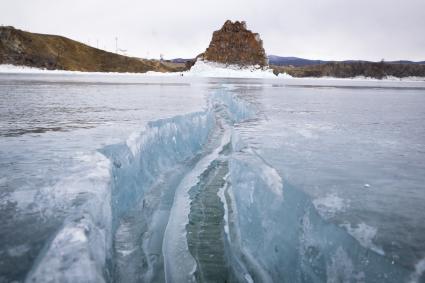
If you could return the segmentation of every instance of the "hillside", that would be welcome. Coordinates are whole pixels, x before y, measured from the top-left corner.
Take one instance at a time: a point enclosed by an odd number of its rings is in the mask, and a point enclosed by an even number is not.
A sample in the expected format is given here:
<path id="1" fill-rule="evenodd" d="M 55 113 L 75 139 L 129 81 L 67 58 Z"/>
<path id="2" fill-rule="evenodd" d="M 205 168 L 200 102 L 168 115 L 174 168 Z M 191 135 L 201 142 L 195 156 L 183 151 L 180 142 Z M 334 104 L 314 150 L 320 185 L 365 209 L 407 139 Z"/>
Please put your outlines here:
<path id="1" fill-rule="evenodd" d="M 294 77 L 326 77 L 349 78 L 360 76 L 369 77 L 380 79 L 388 76 L 392 76 L 400 78 L 413 76 L 420 77 L 425 77 L 425 62 L 414 62 L 405 60 L 384 62 L 384 61 L 379 62 L 359 61 L 354 60 L 340 61 L 311 60 L 295 57 L 283 57 L 272 55 L 268 55 L 269 63 L 275 74 L 286 73 Z"/>
<path id="2" fill-rule="evenodd" d="M 349 62 L 333 62 L 316 65 L 309 65 L 296 67 L 292 66 L 271 66 L 275 74 L 286 73 L 294 77 L 325 77 L 350 78 L 360 76 L 375 78 L 380 79 L 390 76 L 401 78 L 406 77 L 425 77 L 425 65 L 421 64 L 392 63 L 382 62 L 377 63 L 373 62 L 357 61 L 353 61 Z"/>
<path id="3" fill-rule="evenodd" d="M 34 67 L 50 69 L 56 69 L 77 71 L 98 72 L 142 72 L 153 71 L 166 72 L 181 71 L 185 68 L 183 64 L 168 62 L 161 62 L 157 60 L 148 60 L 124 56 L 91 47 L 82 43 L 61 36 L 31 33 L 10 27 L 2 27 L 0 29 L 0 64 L 24 65 Z"/>

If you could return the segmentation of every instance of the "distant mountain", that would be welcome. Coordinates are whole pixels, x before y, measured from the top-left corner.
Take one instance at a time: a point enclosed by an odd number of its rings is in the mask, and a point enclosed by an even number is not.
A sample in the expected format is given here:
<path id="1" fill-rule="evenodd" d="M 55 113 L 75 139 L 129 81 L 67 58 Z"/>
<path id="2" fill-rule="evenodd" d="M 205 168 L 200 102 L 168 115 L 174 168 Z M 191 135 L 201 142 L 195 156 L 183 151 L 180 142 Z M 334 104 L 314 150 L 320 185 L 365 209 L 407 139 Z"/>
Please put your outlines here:
<path id="1" fill-rule="evenodd" d="M 32 33 L 16 29 L 10 26 L 0 26 L 0 64 L 23 65 L 40 68 L 95 72 L 139 72 L 156 71 L 165 72 L 180 71 L 186 69 L 185 64 L 177 64 L 169 62 L 161 62 L 157 60 L 150 60 L 125 56 L 98 49 L 62 36 Z"/>
<path id="2" fill-rule="evenodd" d="M 367 63 L 372 63 L 371 61 L 357 60 L 334 61 L 318 60 L 313 60 L 296 57 L 284 57 L 273 55 L 269 55 L 269 64 L 277 66 L 290 66 L 299 67 L 317 65 L 321 65 L 334 62 L 343 63 L 358 63 L 362 62 Z M 392 64 L 425 64 L 425 61 L 416 62 L 405 60 L 401 60 L 397 61 L 385 61 L 385 63 Z M 376 63 L 378 62 L 373 62 Z"/>
<path id="3" fill-rule="evenodd" d="M 296 67 L 313 65 L 317 65 L 324 64 L 329 62 L 331 61 L 315 60 L 311 60 L 302 58 L 294 57 L 284 57 L 273 55 L 269 55 L 268 57 L 270 66 L 271 65 L 282 66 L 292 66 Z"/>

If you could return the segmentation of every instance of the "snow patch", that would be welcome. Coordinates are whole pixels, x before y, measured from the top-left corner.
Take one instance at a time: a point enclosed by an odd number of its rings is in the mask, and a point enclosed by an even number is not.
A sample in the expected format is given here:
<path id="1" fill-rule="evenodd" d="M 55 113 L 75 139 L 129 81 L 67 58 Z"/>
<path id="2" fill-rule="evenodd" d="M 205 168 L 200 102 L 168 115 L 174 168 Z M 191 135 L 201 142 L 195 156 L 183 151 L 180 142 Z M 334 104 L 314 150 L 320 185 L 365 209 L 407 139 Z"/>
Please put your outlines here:
<path id="1" fill-rule="evenodd" d="M 364 278 L 365 276 L 363 272 L 356 272 L 352 261 L 346 252 L 341 246 L 336 251 L 332 259 L 330 264 L 326 267 L 327 277 L 327 283 L 348 282 L 364 282 Z"/>
<path id="2" fill-rule="evenodd" d="M 29 282 L 105 282 L 103 275 L 103 269 L 105 265 L 108 252 L 107 245 L 105 241 L 105 235 L 101 230 L 97 229 L 93 220 L 88 217 L 75 222 L 71 222 L 61 229 L 52 242 L 48 250 L 34 270 L 29 275 L 26 281 Z"/>
<path id="3" fill-rule="evenodd" d="M 16 257 L 24 256 L 26 252 L 27 252 L 30 250 L 30 246 L 26 244 L 22 244 L 24 245 L 15 246 L 7 249 L 7 252 L 9 256 Z"/>
<path id="4" fill-rule="evenodd" d="M 362 222 L 354 226 L 348 223 L 345 223 L 341 225 L 341 226 L 345 228 L 349 234 L 353 237 L 364 247 L 372 250 L 381 255 L 385 254 L 383 250 L 375 245 L 373 242 L 376 236 L 377 232 L 377 228 L 368 225 Z"/>
<path id="5" fill-rule="evenodd" d="M 224 209 L 224 230 L 228 239 L 230 239 L 229 228 L 229 211 L 225 195 L 225 193 L 228 188 L 228 182 L 229 174 L 228 174 L 223 178 L 225 182 L 225 185 L 220 188 L 218 192 L 218 195 L 223 205 Z"/>
<path id="6" fill-rule="evenodd" d="M 243 67 L 236 65 L 229 65 L 218 63 L 200 60 L 198 60 L 192 68 L 188 71 L 183 73 L 184 76 L 204 77 L 227 78 L 277 78 L 277 77 L 270 68 L 264 68 L 252 66 Z"/>
<path id="7" fill-rule="evenodd" d="M 335 216 L 338 212 L 343 211 L 344 211 L 348 204 L 345 200 L 337 196 L 336 194 L 332 193 L 333 194 L 329 194 L 324 197 L 313 200 L 313 203 L 315 207 L 321 216 L 325 219 L 329 219 Z"/>
<path id="8" fill-rule="evenodd" d="M 130 74 L 132 73 L 127 73 L 105 72 L 85 72 L 79 71 L 57 70 L 51 70 L 33 67 L 21 65 L 0 64 L 0 75 L 1 73 L 12 74 L 71 74 L 69 75 L 82 74 L 90 75 L 109 74 L 115 75 L 124 74 Z"/>
<path id="9" fill-rule="evenodd" d="M 381 79 L 374 78 L 372 77 L 360 76 L 345 78 L 332 77 L 328 76 L 320 77 L 292 77 L 288 75 L 286 76 L 289 76 L 285 78 L 292 78 L 295 80 L 314 80 L 335 81 L 364 81 L 379 82 L 386 81 L 413 82 L 423 82 L 425 81 L 425 77 L 420 77 L 414 76 L 399 78 L 400 77 L 388 76 L 384 77 Z"/>
<path id="10" fill-rule="evenodd" d="M 423 279 L 423 277 L 425 273 L 425 258 L 422 258 L 415 266 L 415 270 L 410 279 L 410 283 L 417 283 L 422 282 L 419 280 Z"/>
<path id="11" fill-rule="evenodd" d="M 49 70 L 37 68 L 26 66 L 20 66 L 8 64 L 1 64 L 0 67 L 0 73 L 44 73 Z"/>

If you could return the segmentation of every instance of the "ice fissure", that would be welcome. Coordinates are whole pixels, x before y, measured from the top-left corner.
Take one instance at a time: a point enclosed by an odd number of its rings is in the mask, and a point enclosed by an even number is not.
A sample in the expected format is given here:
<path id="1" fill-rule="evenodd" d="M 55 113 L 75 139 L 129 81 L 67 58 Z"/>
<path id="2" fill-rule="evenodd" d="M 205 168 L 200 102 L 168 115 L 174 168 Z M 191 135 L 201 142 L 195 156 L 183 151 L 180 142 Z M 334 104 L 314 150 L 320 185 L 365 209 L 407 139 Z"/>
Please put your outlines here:
<path id="1" fill-rule="evenodd" d="M 142 132 L 132 135 L 125 142 L 104 147 L 95 156 L 102 166 L 103 176 L 93 175 L 93 200 L 81 206 L 72 218 L 68 219 L 39 257 L 36 265 L 27 277 L 27 282 L 263 282 L 404 282 L 410 278 L 409 271 L 384 256 L 363 247 L 343 229 L 322 219 L 307 196 L 296 188 L 284 182 L 277 171 L 238 135 L 238 125 L 256 122 L 257 112 L 253 105 L 228 90 L 223 90 L 210 95 L 205 111 L 150 122 Z"/>

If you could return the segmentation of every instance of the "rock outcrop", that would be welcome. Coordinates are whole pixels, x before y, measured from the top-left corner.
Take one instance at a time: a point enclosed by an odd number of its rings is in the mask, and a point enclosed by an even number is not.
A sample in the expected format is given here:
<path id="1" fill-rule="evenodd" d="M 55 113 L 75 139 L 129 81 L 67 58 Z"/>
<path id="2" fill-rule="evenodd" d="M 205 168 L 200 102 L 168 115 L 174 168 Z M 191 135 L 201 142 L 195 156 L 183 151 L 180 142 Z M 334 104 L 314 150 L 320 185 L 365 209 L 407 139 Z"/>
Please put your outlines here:
<path id="1" fill-rule="evenodd" d="M 206 50 L 200 57 L 205 60 L 227 64 L 234 64 L 242 66 L 257 65 L 263 67 L 268 65 L 268 59 L 263 47 L 263 43 L 258 33 L 254 33 L 246 28 L 246 24 L 244 21 L 240 22 L 238 21 L 234 22 L 227 20 L 221 29 L 214 32 L 209 46 Z"/>

